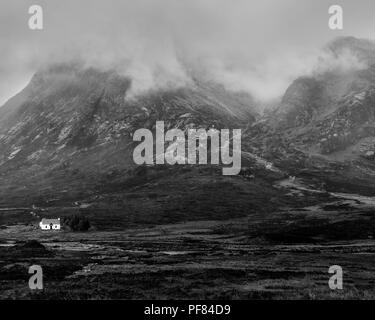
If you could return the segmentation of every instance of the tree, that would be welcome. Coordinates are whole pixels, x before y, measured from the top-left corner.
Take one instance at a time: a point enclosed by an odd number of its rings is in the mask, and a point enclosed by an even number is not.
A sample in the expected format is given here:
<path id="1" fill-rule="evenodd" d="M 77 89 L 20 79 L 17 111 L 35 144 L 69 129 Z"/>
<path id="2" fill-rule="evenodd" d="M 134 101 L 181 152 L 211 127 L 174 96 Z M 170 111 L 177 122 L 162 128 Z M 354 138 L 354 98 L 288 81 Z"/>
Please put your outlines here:
<path id="1" fill-rule="evenodd" d="M 66 226 L 72 230 L 73 231 L 85 231 L 89 230 L 90 226 L 91 226 L 89 221 L 88 218 L 82 215 L 75 214 L 63 218 L 62 222 L 64 226 Z"/>

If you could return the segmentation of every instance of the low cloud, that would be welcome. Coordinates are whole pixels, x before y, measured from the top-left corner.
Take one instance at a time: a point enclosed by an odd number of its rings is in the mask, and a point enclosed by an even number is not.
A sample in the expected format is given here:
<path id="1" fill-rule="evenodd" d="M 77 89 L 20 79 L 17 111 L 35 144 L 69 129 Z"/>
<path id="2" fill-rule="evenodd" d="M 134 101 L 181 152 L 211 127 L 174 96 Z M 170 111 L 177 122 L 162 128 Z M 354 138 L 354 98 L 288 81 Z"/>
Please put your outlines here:
<path id="1" fill-rule="evenodd" d="M 299 55 L 294 52 L 285 53 L 277 57 L 271 56 L 254 62 L 253 66 L 245 68 L 239 63 L 230 63 L 226 64 L 222 61 L 218 60 L 212 63 L 209 69 L 213 78 L 225 85 L 227 89 L 235 91 L 243 91 L 251 93 L 254 97 L 262 102 L 272 101 L 281 97 L 293 80 L 301 76 L 316 76 L 328 72 L 347 72 L 365 69 L 367 65 L 366 62 L 362 61 L 351 51 L 345 50 L 337 54 L 327 50 L 314 50 L 307 52 L 303 55 Z"/>
<path id="2" fill-rule="evenodd" d="M 326 51 L 317 50 L 334 37 L 345 34 L 332 32 L 327 26 L 329 1 L 323 0 L 316 5 L 309 0 L 259 1 L 237 0 L 233 2 L 222 0 L 140 0 L 136 1 L 124 0 L 64 0 L 42 0 L 36 1 L 44 10 L 44 31 L 32 31 L 27 28 L 28 9 L 35 1 L 27 0 L 3 0 L 0 16 L 0 104 L 25 85 L 33 73 L 49 64 L 56 62 L 67 62 L 78 58 L 87 65 L 105 69 L 116 69 L 119 73 L 132 77 L 132 95 L 140 94 L 146 90 L 190 85 L 192 75 L 200 75 L 223 84 L 230 90 L 250 92 L 257 100 L 268 101 L 280 97 L 294 78 L 303 75 L 309 75 L 334 68 L 362 68 L 362 63 L 348 51 L 336 57 Z M 365 31 L 374 24 L 373 19 L 363 15 L 361 21 L 346 19 L 346 33 L 366 37 Z M 368 0 L 362 0 L 361 10 L 367 12 L 375 8 L 375 4 Z M 340 0 L 346 13 L 352 5 L 348 0 Z"/>

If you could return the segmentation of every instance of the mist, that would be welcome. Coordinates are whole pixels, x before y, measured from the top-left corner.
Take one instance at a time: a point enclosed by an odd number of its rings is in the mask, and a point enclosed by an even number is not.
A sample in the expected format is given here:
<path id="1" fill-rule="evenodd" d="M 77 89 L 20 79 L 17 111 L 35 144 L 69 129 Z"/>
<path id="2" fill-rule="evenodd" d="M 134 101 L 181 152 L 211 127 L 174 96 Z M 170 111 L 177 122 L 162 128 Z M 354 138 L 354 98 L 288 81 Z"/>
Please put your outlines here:
<path id="1" fill-rule="evenodd" d="M 193 74 L 199 73 L 206 78 L 222 84 L 229 90 L 249 92 L 256 99 L 266 102 L 280 97 L 295 78 L 302 75 L 309 75 L 333 68 L 362 68 L 364 63 L 346 51 L 335 58 L 323 47 L 331 40 L 339 36 L 351 35 L 359 37 L 373 38 L 374 20 L 370 13 L 375 11 L 375 4 L 369 0 L 354 1 L 343 0 L 334 2 L 344 7 L 344 31 L 333 31 L 328 28 L 328 9 L 332 2 L 324 0 L 314 3 L 308 0 L 260 1 L 237 0 L 233 1 L 217 0 L 140 0 L 135 1 L 121 0 L 64 0 L 15 1 L 2 0 L 0 19 L 0 105 L 24 87 L 34 73 L 52 63 L 69 61 L 79 59 L 88 67 L 116 70 L 121 74 L 132 78 L 132 95 L 141 94 L 148 90 L 183 86 L 191 84 Z M 28 7 L 34 4 L 42 5 L 44 13 L 44 30 L 34 32 L 28 28 Z"/>

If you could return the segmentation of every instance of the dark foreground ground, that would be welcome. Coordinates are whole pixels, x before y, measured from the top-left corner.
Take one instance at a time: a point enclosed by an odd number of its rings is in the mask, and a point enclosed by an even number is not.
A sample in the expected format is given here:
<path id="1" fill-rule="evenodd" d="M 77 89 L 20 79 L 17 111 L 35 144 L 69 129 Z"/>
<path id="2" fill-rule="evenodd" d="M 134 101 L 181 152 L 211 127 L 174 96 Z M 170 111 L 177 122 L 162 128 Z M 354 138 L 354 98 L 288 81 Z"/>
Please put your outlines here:
<path id="1" fill-rule="evenodd" d="M 325 188 L 298 178 L 286 177 L 278 171 L 258 172 L 254 175 L 245 173 L 235 177 L 225 177 L 220 174 L 204 173 L 198 175 L 193 171 L 184 169 L 177 175 L 163 173 L 162 178 L 148 180 L 126 188 L 122 193 L 99 197 L 92 196 L 79 202 L 62 206 L 59 199 L 38 204 L 38 208 L 17 207 L 0 209 L 0 299 L 7 299 L 328 299 L 375 299 L 375 197 L 352 194 L 344 189 L 341 193 L 327 192 Z M 91 221 L 92 227 L 88 232 L 54 231 L 42 231 L 37 227 L 41 217 L 62 217 L 73 212 L 84 213 Z M 32 292 L 28 286 L 28 268 L 34 264 L 42 266 L 44 275 L 44 290 Z M 344 271 L 344 290 L 334 292 L 328 288 L 329 267 L 333 265 L 340 265 Z"/>
<path id="2" fill-rule="evenodd" d="M 112 224 L 100 215 L 90 217 L 93 227 L 89 232 L 49 231 L 43 232 L 38 229 L 38 219 L 33 215 L 26 215 L 24 209 L 3 210 L 2 226 L 0 230 L 0 299 L 7 299 L 283 299 L 375 299 L 375 198 L 341 193 L 331 193 L 311 187 L 301 180 L 278 178 L 272 182 L 272 187 L 264 187 L 266 182 L 247 177 L 228 178 L 218 177 L 216 182 L 218 187 L 226 179 L 225 185 L 232 184 L 230 189 L 237 194 L 237 203 L 233 193 L 228 195 L 233 199 L 233 211 L 227 203 L 221 204 L 224 196 L 209 200 L 211 204 L 198 200 L 204 208 L 198 208 L 203 216 L 206 209 L 206 216 L 188 220 L 188 214 L 180 207 L 185 203 L 176 201 L 180 216 L 154 224 L 144 223 L 141 227 L 125 226 L 117 216 L 112 218 Z M 28 287 L 28 267 L 33 264 L 41 265 L 44 273 L 44 291 L 31 291 Z M 333 265 L 340 265 L 344 271 L 344 289 L 340 291 L 331 291 L 328 286 L 329 277 L 328 268 Z M 251 185 L 264 189 L 261 196 L 252 194 Z M 205 199 L 221 193 L 206 189 Z M 48 213 L 39 212 L 37 217 L 52 215 L 50 208 Z M 159 193 L 147 199 L 162 199 Z M 143 194 L 150 185 L 146 184 L 139 192 Z M 258 209 L 262 202 L 267 210 Z M 212 219 L 210 215 L 216 215 L 221 219 Z M 248 198 L 252 201 L 245 207 Z M 142 206 L 148 205 L 144 199 Z"/>

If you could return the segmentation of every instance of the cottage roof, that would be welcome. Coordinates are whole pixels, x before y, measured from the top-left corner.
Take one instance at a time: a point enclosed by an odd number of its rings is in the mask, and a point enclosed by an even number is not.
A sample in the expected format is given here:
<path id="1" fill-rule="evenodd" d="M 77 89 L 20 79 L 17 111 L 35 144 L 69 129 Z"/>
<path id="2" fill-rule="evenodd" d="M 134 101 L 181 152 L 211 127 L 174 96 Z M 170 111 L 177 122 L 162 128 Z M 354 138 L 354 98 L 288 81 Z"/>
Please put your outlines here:
<path id="1" fill-rule="evenodd" d="M 60 224 L 60 219 L 49 219 L 43 218 L 41 222 L 43 224 L 49 225 L 52 224 Z"/>

